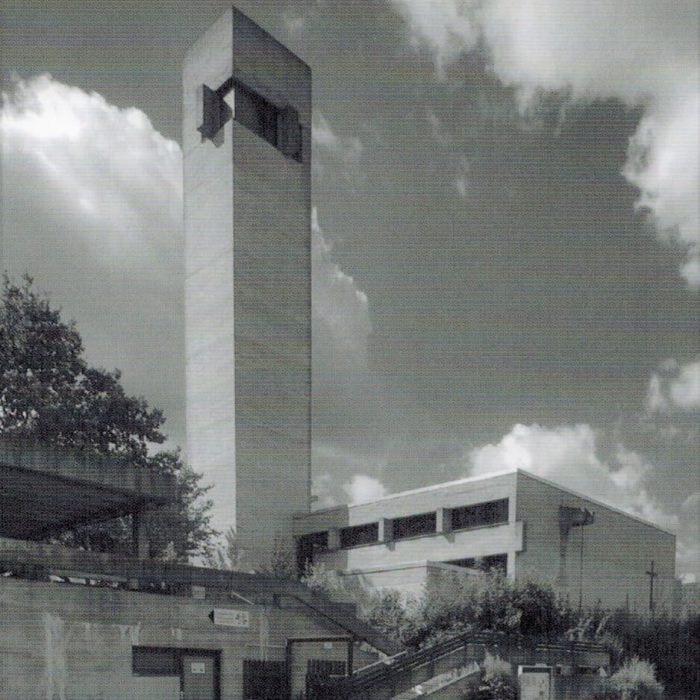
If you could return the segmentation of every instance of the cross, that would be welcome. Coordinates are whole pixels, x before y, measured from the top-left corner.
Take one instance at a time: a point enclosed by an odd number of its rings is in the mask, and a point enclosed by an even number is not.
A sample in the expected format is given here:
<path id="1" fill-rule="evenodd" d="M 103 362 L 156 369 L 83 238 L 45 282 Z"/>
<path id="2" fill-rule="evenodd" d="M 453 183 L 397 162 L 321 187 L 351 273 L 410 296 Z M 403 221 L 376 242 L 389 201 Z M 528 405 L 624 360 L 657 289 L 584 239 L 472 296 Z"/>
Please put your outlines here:
<path id="1" fill-rule="evenodd" d="M 653 597 L 654 587 L 654 579 L 659 575 L 654 569 L 654 562 L 652 559 L 650 570 L 646 572 L 650 579 L 649 586 L 650 584 L 649 595 L 649 609 L 651 614 L 653 615 L 654 609 L 654 601 Z"/>

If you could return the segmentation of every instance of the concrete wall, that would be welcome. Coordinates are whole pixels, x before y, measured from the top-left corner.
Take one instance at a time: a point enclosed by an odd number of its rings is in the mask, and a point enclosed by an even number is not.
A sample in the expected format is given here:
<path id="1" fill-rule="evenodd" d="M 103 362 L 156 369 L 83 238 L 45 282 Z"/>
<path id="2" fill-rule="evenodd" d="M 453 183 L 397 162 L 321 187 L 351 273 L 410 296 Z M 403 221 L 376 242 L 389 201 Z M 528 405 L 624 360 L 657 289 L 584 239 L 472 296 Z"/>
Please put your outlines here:
<path id="1" fill-rule="evenodd" d="M 433 511 L 441 507 L 458 507 L 510 497 L 515 494 L 515 471 L 494 476 L 471 478 L 403 492 L 380 498 L 368 503 L 317 510 L 295 519 L 295 534 L 316 532 L 333 526 L 338 527 L 361 524 L 376 521 L 380 518 L 392 518 Z M 509 516 L 509 520 L 513 521 L 514 511 Z"/>
<path id="2" fill-rule="evenodd" d="M 215 486 L 211 493 L 219 513 L 227 512 L 227 519 L 218 518 L 217 526 L 224 527 L 235 524 L 236 515 L 235 492 L 236 467 L 235 452 L 236 423 L 235 416 L 233 291 L 233 181 L 232 122 L 226 123 L 217 143 L 203 138 L 197 130 L 200 125 L 200 88 L 203 83 L 215 89 L 232 75 L 232 13 L 227 11 L 188 52 L 183 67 L 183 158 L 184 180 L 186 367 L 187 397 L 187 450 L 189 464 Z"/>
<path id="3" fill-rule="evenodd" d="M 0 617 L 3 623 L 0 638 L 0 699 L 5 700 L 129 700 L 171 700 L 179 697 L 179 679 L 175 677 L 140 677 L 132 675 L 132 646 L 151 646 L 219 650 L 221 654 L 221 697 L 234 700 L 242 697 L 242 668 L 244 659 L 285 661 L 286 638 L 343 635 L 342 630 L 304 614 L 301 610 L 239 605 L 153 594 L 128 592 L 77 585 L 33 582 L 7 578 L 0 580 Z M 215 626 L 207 616 L 213 607 L 248 610 L 251 625 L 246 629 Z M 346 646 L 335 641 L 331 646 L 313 646 L 306 652 L 311 658 L 346 659 Z"/>
<path id="4" fill-rule="evenodd" d="M 517 517 L 525 522 L 525 551 L 518 553 L 516 559 L 516 578 L 538 578 L 553 584 L 575 605 L 579 603 L 581 539 L 583 533 L 583 604 L 588 607 L 599 601 L 606 607 L 624 606 L 628 603 L 631 610 L 648 612 L 649 578 L 645 573 L 653 560 L 659 575 L 655 582 L 655 598 L 658 606 L 665 605 L 668 611 L 672 612 L 675 568 L 675 537 L 651 525 L 572 493 L 519 471 L 516 511 Z M 564 551 L 561 547 L 559 520 L 559 505 L 587 508 L 595 512 L 595 523 L 582 527 L 575 527 L 570 530 Z M 563 576 L 560 580 L 561 555 L 563 551 Z"/>
<path id="5" fill-rule="evenodd" d="M 421 561 L 417 562 L 408 562 L 400 564 L 380 566 L 363 570 L 350 570 L 342 573 L 343 581 L 347 589 L 352 592 L 366 592 L 384 589 L 399 589 L 407 596 L 419 596 L 430 582 L 438 582 L 445 576 L 456 576 L 466 579 L 471 579 L 480 575 L 478 571 L 431 561 Z"/>
<path id="6" fill-rule="evenodd" d="M 560 488 L 553 484 L 523 472 L 511 473 L 464 480 L 397 494 L 368 503 L 321 510 L 295 519 L 296 534 L 323 531 L 459 506 L 509 497 L 509 523 L 344 548 L 317 551 L 314 558 L 328 567 L 347 572 L 367 586 L 390 587 L 394 585 L 414 592 L 425 577 L 420 564 L 429 561 L 439 562 L 502 553 L 508 553 L 507 574 L 512 578 L 530 578 L 553 584 L 574 606 L 579 602 L 581 539 L 583 533 L 583 604 L 590 607 L 599 601 L 606 607 L 629 606 L 632 611 L 648 612 L 649 578 L 646 574 L 653 560 L 657 575 L 654 586 L 654 598 L 657 609 L 675 613 L 678 606 L 678 587 L 675 578 L 675 536 L 648 523 Z M 590 509 L 595 512 L 596 520 L 592 525 L 571 528 L 564 544 L 560 538 L 559 505 Z"/>
<path id="7" fill-rule="evenodd" d="M 185 215 L 187 244 L 186 319 L 187 337 L 188 457 L 193 467 L 213 482 L 218 527 L 235 526 L 249 566 L 268 565 L 274 548 L 291 546 L 291 515 L 308 510 L 310 479 L 311 309 L 310 289 L 310 167 L 311 77 L 309 67 L 235 9 L 226 13 L 188 53 L 183 74 L 184 98 Z M 290 106 L 297 110 L 302 128 L 302 162 L 288 157 L 236 121 L 229 121 L 214 139 L 202 139 L 199 135 L 197 89 L 204 83 L 214 90 L 232 76 L 278 107 Z"/>
<path id="8" fill-rule="evenodd" d="M 314 559 L 327 567 L 350 572 L 355 570 L 367 573 L 366 581 L 376 581 L 383 587 L 389 586 L 388 581 L 397 579 L 397 575 L 389 572 L 401 565 L 423 563 L 427 561 L 439 562 L 511 552 L 510 560 L 514 561 L 515 552 L 523 548 L 523 524 L 515 521 L 515 473 L 491 477 L 463 480 L 394 495 L 368 503 L 317 511 L 295 519 L 295 530 L 297 534 L 314 532 L 412 515 L 506 498 L 510 499 L 509 523 L 478 527 L 450 532 L 442 532 L 397 540 L 318 552 Z M 414 571 L 406 585 L 415 586 L 419 584 Z"/>

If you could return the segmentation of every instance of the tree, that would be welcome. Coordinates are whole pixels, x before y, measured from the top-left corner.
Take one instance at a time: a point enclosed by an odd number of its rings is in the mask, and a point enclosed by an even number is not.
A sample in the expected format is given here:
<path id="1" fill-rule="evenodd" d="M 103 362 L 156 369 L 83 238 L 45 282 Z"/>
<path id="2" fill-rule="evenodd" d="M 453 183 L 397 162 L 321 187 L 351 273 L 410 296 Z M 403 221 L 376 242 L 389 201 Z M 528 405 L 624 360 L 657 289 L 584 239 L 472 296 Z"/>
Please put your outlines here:
<path id="1" fill-rule="evenodd" d="M 63 322 L 59 310 L 51 308 L 48 297 L 32 290 L 33 279 L 26 274 L 18 285 L 4 275 L 0 303 L 0 434 L 35 439 L 47 444 L 76 449 L 92 455 L 119 457 L 137 467 L 174 475 L 177 483 L 178 502 L 149 515 L 147 525 L 151 542 L 151 555 L 179 559 L 207 552 L 213 531 L 210 525 L 211 502 L 204 499 L 207 489 L 200 485 L 200 477 L 182 462 L 178 450 L 154 452 L 154 446 L 164 443 L 165 437 L 161 430 L 165 418 L 160 410 L 150 408 L 145 399 L 127 395 L 120 383 L 121 373 L 90 367 L 83 356 L 83 343 L 74 321 Z M 128 548 L 130 533 L 128 517 L 105 524 L 82 527 L 61 536 L 63 541 L 90 549 L 117 551 Z"/>
<path id="2" fill-rule="evenodd" d="M 204 558 L 204 562 L 208 567 L 221 570 L 238 571 L 244 570 L 243 561 L 243 553 L 237 538 L 236 532 L 233 527 L 229 527 L 223 534 L 223 543 L 212 546 Z"/>

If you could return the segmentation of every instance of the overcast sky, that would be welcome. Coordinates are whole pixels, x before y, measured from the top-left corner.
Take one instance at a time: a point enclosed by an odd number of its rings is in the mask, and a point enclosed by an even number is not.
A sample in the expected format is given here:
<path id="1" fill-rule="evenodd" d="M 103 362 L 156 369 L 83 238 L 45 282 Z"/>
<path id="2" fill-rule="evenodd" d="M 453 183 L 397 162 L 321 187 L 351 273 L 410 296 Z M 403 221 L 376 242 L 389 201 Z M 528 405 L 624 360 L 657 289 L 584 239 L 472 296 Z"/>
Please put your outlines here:
<path id="1" fill-rule="evenodd" d="M 519 466 L 645 517 L 679 534 L 678 573 L 697 576 L 700 508 L 700 349 L 698 343 L 700 256 L 698 213 L 698 7 L 695 0 L 374 0 L 240 0 L 237 6 L 311 64 L 314 81 L 313 243 L 314 393 L 313 461 L 318 504 L 323 505 Z M 3 0 L 0 10 L 3 101 L 0 122 L 2 154 L 0 267 L 17 276 L 27 270 L 81 330 L 90 362 L 123 371 L 126 388 L 165 410 L 171 443 L 184 445 L 183 237 L 181 224 L 180 67 L 186 49 L 227 6 L 226 2 Z"/>

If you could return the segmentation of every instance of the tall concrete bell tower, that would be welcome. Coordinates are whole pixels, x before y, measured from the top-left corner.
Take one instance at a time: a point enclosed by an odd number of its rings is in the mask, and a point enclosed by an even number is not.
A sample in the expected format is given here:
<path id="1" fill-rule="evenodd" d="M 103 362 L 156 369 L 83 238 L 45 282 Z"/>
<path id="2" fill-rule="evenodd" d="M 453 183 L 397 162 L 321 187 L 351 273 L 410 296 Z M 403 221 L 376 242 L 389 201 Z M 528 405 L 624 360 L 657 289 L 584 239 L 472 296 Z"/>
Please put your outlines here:
<path id="1" fill-rule="evenodd" d="M 221 16 L 187 53 L 183 71 L 184 206 L 186 250 L 187 460 L 214 486 L 210 494 L 216 505 L 215 525 L 222 529 L 234 525 L 247 566 L 264 566 L 278 547 L 291 547 L 291 516 L 309 509 L 310 471 L 311 304 L 310 220 L 311 74 L 308 66 L 234 7 Z"/>

